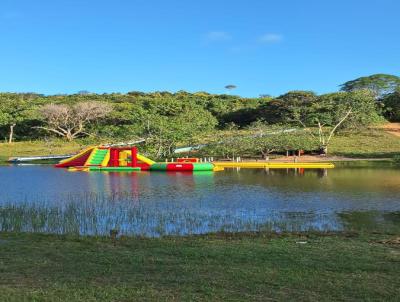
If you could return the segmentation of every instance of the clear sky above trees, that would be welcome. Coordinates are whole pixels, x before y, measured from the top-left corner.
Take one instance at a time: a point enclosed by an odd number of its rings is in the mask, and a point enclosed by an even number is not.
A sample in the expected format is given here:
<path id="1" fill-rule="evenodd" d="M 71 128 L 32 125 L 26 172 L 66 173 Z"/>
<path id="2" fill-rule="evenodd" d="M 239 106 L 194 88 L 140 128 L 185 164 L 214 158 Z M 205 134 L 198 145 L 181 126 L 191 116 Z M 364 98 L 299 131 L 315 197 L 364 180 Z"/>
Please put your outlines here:
<path id="1" fill-rule="evenodd" d="M 76 92 L 82 90 L 101 92 L 141 90 L 141 91 L 168 90 L 208 91 L 212 93 L 223 93 L 227 84 L 238 85 L 233 93 L 245 96 L 257 96 L 261 94 L 278 95 L 290 90 L 313 90 L 319 93 L 335 91 L 339 85 L 348 80 L 375 73 L 397 74 L 400 69 L 400 27 L 397 22 L 400 2 L 396 0 L 352 0 L 322 1 L 318 0 L 300 1 L 295 0 L 273 1 L 256 0 L 244 1 L 233 1 L 123 0 L 114 1 L 96 0 L 62 0 L 58 1 L 2 0 L 0 4 L 0 34 L 2 41 L 0 52 L 0 91 L 33 91 L 47 94 Z"/>

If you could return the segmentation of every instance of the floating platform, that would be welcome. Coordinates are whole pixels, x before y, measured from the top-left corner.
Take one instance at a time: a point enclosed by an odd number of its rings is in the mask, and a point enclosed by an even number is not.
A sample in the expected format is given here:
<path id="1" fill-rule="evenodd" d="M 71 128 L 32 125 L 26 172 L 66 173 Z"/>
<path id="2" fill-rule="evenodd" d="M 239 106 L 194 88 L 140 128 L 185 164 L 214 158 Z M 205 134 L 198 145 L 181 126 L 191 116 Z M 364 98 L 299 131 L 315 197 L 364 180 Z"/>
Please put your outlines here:
<path id="1" fill-rule="evenodd" d="M 69 154 L 71 155 L 59 155 L 41 156 L 35 156 L 17 157 L 10 157 L 8 160 L 8 162 L 12 163 L 29 162 L 33 161 L 52 160 L 57 160 L 69 158 L 74 155 Z"/>
<path id="2" fill-rule="evenodd" d="M 121 167 L 123 166 L 117 167 L 113 167 L 89 166 L 83 166 L 81 167 L 69 167 L 68 170 L 71 171 L 83 171 L 87 172 L 92 171 L 111 172 L 135 172 L 143 170 L 139 167 Z"/>
<path id="3" fill-rule="evenodd" d="M 150 166 L 150 171 L 213 171 L 215 167 L 212 163 L 171 163 L 167 162 L 165 163 L 154 163 L 154 164 Z"/>
<path id="4" fill-rule="evenodd" d="M 119 172 L 129 172 L 139 171 L 143 170 L 139 167 L 126 167 L 122 166 L 116 167 L 100 167 L 94 166 L 96 167 L 88 167 L 88 170 L 91 171 L 100 171 Z"/>
<path id="5" fill-rule="evenodd" d="M 335 168 L 334 164 L 330 163 L 316 162 L 299 162 L 295 163 L 285 162 L 212 162 L 216 167 L 225 168 L 259 168 L 282 169 L 291 169 L 295 168 L 308 169 L 326 169 Z"/>
<path id="6" fill-rule="evenodd" d="M 334 164 L 327 162 L 259 162 L 255 161 L 249 162 L 202 162 L 197 158 L 178 158 L 176 162 L 156 162 L 138 153 L 137 147 L 114 147 L 98 146 L 96 147 L 90 147 L 83 150 L 79 153 L 67 159 L 62 160 L 55 166 L 61 168 L 69 168 L 70 171 L 95 171 L 118 172 L 151 171 L 187 171 L 191 172 L 204 171 L 221 171 L 225 168 L 241 168 L 284 169 L 325 169 L 334 168 Z"/>

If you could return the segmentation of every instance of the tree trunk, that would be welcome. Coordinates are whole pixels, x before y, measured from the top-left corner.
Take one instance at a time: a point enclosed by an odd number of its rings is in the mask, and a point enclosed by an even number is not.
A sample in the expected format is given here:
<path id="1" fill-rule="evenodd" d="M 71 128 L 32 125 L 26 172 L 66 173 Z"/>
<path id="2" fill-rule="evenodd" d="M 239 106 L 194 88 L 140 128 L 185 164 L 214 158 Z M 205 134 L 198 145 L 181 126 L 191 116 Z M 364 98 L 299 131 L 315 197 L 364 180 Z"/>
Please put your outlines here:
<path id="1" fill-rule="evenodd" d="M 328 153 L 328 146 L 326 145 L 324 145 L 320 147 L 320 154 L 323 155 L 327 155 Z"/>
<path id="2" fill-rule="evenodd" d="M 14 134 L 14 128 L 16 125 L 17 124 L 14 124 L 10 125 L 9 141 L 7 142 L 10 144 L 12 143 Z"/>
<path id="3" fill-rule="evenodd" d="M 268 150 L 263 150 L 262 152 L 261 150 L 263 160 L 269 160 L 269 155 L 270 151 Z"/>
<path id="4" fill-rule="evenodd" d="M 71 142 L 74 138 L 74 137 L 69 130 L 66 134 L 66 136 L 65 136 L 68 141 Z"/>

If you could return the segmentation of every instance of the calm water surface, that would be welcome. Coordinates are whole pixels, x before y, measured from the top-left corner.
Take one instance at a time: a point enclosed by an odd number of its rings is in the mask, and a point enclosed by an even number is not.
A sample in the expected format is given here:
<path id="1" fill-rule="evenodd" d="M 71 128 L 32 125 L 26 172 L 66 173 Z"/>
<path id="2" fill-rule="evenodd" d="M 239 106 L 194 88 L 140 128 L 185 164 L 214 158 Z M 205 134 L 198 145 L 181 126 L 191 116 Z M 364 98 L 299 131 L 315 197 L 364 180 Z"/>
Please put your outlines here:
<path id="1" fill-rule="evenodd" d="M 366 168 L 337 168 L 330 170 L 307 170 L 303 173 L 293 170 L 230 170 L 214 173 L 166 173 L 146 172 L 130 173 L 72 172 L 47 166 L 0 166 L 0 230 L 7 231 L 48 232 L 54 233 L 107 234 L 110 229 L 118 229 L 121 233 L 151 236 L 196 234 L 219 231 L 245 231 L 264 230 L 287 231 L 319 230 L 323 231 L 368 228 L 377 229 L 381 228 L 397 230 L 400 226 L 400 169 L 372 167 Z"/>

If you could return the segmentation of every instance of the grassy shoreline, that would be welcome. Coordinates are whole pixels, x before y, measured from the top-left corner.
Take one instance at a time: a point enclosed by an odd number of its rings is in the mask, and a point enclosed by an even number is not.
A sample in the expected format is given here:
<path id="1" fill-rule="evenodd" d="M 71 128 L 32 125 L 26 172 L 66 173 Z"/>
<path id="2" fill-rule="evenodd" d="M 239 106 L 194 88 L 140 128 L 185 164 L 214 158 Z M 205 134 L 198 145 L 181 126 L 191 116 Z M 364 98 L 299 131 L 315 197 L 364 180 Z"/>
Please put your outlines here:
<path id="1" fill-rule="evenodd" d="M 7 162 L 8 158 L 12 157 L 23 156 L 34 156 L 57 155 L 72 154 L 77 152 L 85 146 L 79 142 L 69 142 L 58 140 L 50 142 L 42 141 L 31 141 L 15 142 L 11 144 L 5 143 L 0 143 L 0 162 Z"/>
<path id="2" fill-rule="evenodd" d="M 400 139 L 399 137 L 384 131 L 375 129 L 376 130 L 367 130 L 363 132 L 339 135 L 333 138 L 331 146 L 329 147 L 330 155 L 325 159 L 333 161 L 360 160 L 389 160 L 395 156 L 400 154 Z M 59 155 L 75 153 L 87 146 L 89 142 L 82 140 L 77 140 L 72 142 L 68 142 L 61 140 L 55 140 L 51 141 L 35 141 L 17 142 L 10 144 L 4 143 L 0 143 L 0 163 L 5 163 L 9 157 L 22 156 L 53 155 Z"/>
<path id="3" fill-rule="evenodd" d="M 393 301 L 400 295 L 400 253 L 399 234 L 379 233 L 311 233 L 287 234 L 260 233 L 214 234 L 197 236 L 153 238 L 121 237 L 114 243 L 109 237 L 83 237 L 17 233 L 0 233 L 0 301 L 133 301 L 137 300 L 156 301 L 227 301 L 241 301 L 245 300 L 260 301 L 331 301 L 378 300 Z"/>

